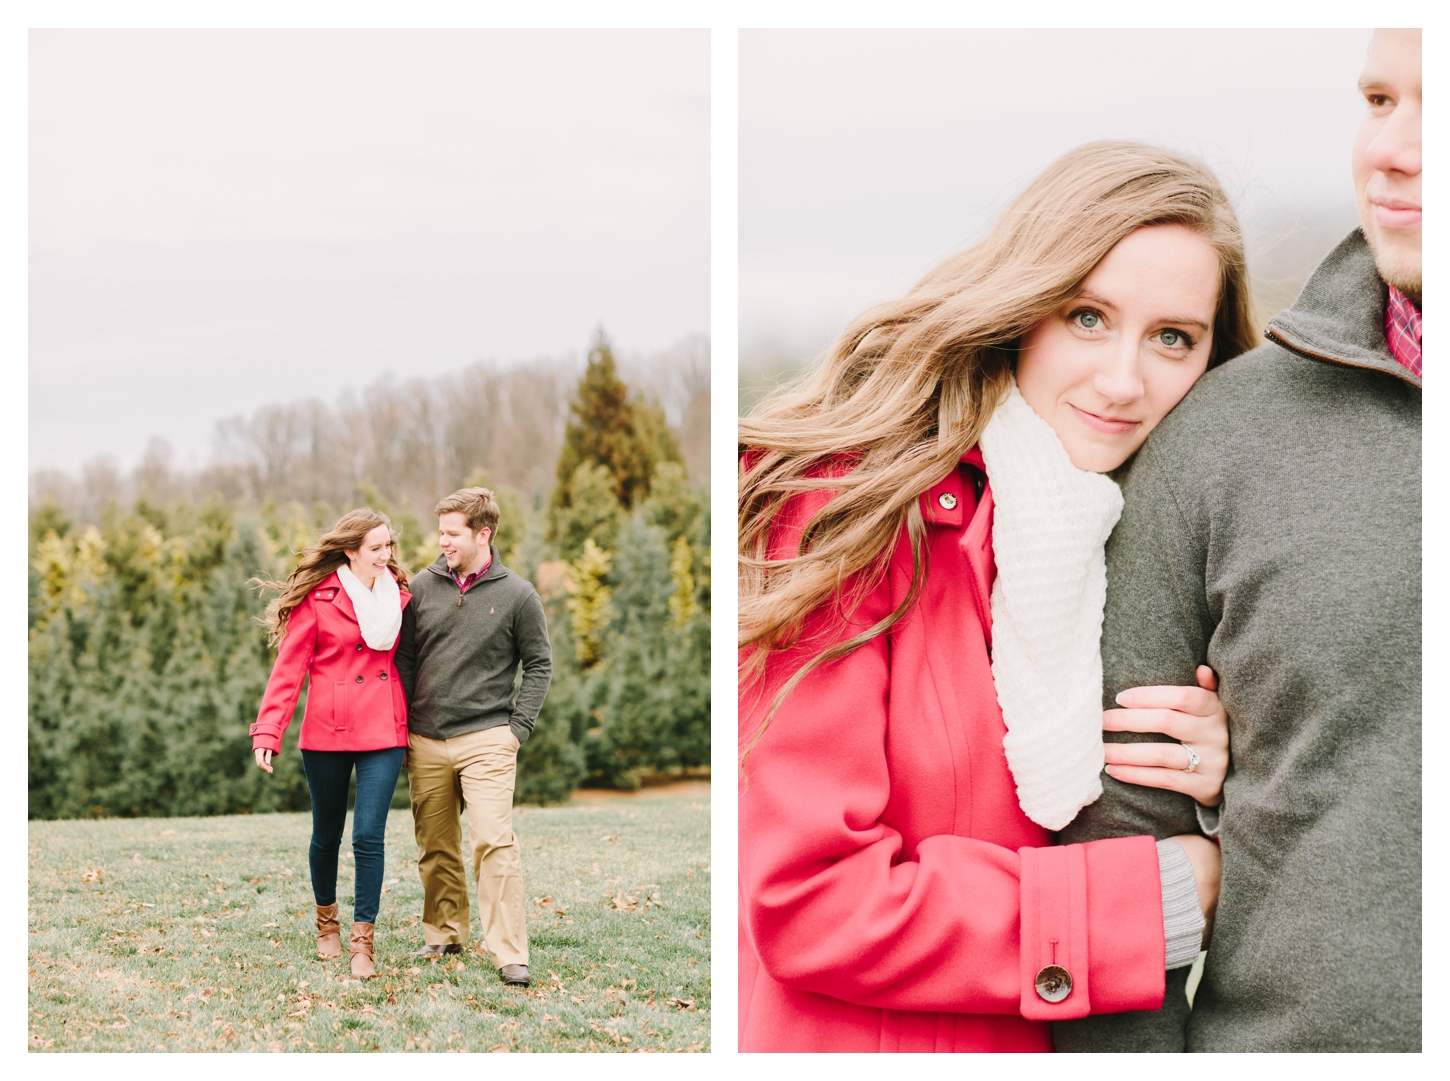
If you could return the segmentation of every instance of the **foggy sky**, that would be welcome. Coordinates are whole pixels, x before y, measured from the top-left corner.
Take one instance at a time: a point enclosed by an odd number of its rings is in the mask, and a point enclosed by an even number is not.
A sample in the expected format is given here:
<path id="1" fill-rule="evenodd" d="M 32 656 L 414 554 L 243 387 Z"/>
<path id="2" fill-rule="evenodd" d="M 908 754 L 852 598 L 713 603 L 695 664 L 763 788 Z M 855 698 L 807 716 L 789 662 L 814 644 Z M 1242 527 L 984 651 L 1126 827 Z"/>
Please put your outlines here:
<path id="1" fill-rule="evenodd" d="M 384 374 L 432 376 L 487 357 L 506 361 L 581 352 L 601 324 L 619 349 L 647 353 L 709 329 L 709 37 L 705 31 L 122 30 L 32 32 L 30 42 L 30 467 L 72 468 L 98 452 L 132 463 L 153 434 L 171 441 L 183 466 L 207 456 L 215 420 L 270 402 L 317 396 L 329 401 Z"/>
<path id="2" fill-rule="evenodd" d="M 815 31 L 742 31 L 740 46 L 740 326 L 742 365 L 816 354 L 858 311 L 906 291 L 932 265 L 976 238 L 1032 176 L 1072 146 L 1098 139 L 1133 139 L 1198 156 L 1215 168 L 1239 211 L 1249 244 L 1250 271 L 1287 305 L 1306 271 L 1356 222 L 1349 164 L 1351 144 L 1363 107 L 1356 89 L 1371 31 L 1091 31 Z"/>

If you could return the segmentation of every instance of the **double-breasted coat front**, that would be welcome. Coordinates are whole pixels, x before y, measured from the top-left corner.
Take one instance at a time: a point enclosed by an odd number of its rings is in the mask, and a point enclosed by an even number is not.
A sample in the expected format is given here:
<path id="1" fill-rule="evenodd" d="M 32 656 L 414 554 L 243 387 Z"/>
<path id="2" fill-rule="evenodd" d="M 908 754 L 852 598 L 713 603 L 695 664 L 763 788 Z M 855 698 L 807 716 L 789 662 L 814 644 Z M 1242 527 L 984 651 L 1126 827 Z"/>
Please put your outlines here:
<path id="1" fill-rule="evenodd" d="M 335 571 L 314 588 L 290 613 L 286 631 L 255 722 L 249 727 L 254 747 L 279 752 L 305 679 L 309 680 L 309 693 L 299 739 L 301 749 L 323 751 L 365 751 L 407 746 L 407 703 L 394 661 L 397 639 L 387 651 L 374 650 L 363 638 L 354 607 Z M 400 592 L 400 606 L 406 609 L 412 595 Z"/>

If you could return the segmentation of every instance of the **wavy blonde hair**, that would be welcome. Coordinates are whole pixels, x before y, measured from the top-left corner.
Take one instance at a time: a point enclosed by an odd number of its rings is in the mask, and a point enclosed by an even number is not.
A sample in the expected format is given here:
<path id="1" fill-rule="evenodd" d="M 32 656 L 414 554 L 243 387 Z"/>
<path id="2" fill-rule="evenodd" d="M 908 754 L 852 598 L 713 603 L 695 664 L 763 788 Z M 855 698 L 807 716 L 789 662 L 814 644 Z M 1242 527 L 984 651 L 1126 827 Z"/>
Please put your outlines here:
<path id="1" fill-rule="evenodd" d="M 761 683 L 767 659 L 777 651 L 800 646 L 805 617 L 834 599 L 844 619 L 855 606 L 854 598 L 878 582 L 903 526 L 909 539 L 913 566 L 911 586 L 896 610 L 846 641 L 819 641 L 816 651 L 782 684 L 740 759 L 756 744 L 781 702 L 810 671 L 848 653 L 890 629 L 912 608 L 924 584 L 927 557 L 918 495 L 948 474 L 975 443 L 1011 381 L 1018 340 L 1073 297 L 1089 274 L 1120 240 L 1146 225 L 1184 225 L 1205 237 L 1218 253 L 1222 275 L 1209 366 L 1248 350 L 1256 342 L 1242 236 L 1230 202 L 1213 173 L 1205 165 L 1158 148 L 1126 142 L 1098 142 L 1076 148 L 1053 163 L 1018 196 L 984 240 L 943 261 L 902 298 L 871 309 L 856 319 L 806 378 L 775 393 L 739 422 L 740 475 L 738 493 L 740 682 L 742 691 Z M 830 491 L 830 501 L 807 522 L 796 552 L 769 559 L 772 517 L 793 496 Z"/>
<path id="2" fill-rule="evenodd" d="M 291 612 L 308 594 L 337 569 L 350 561 L 347 552 L 360 550 L 368 533 L 379 526 L 387 526 L 392 547 L 387 565 L 404 591 L 408 585 L 408 573 L 397 560 L 398 535 L 389 518 L 381 513 L 365 507 L 345 513 L 314 545 L 303 549 L 296 567 L 284 583 L 256 577 L 248 583 L 261 589 L 278 591 L 259 620 L 268 630 L 269 645 L 276 647 L 284 637 Z"/>

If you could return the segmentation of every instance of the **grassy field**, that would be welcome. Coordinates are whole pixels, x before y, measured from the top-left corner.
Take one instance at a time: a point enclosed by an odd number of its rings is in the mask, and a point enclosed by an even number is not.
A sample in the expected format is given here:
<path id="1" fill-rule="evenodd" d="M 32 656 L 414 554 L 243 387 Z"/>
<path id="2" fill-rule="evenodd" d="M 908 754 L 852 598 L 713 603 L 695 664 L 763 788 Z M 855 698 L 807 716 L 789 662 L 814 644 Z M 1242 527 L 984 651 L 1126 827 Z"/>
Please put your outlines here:
<path id="1" fill-rule="evenodd" d="M 29 823 L 29 1046 L 35 1050 L 74 1051 L 707 1051 L 710 1013 L 708 792 L 582 802 L 559 808 L 516 808 L 515 828 L 522 847 L 534 986 L 504 988 L 494 967 L 479 952 L 476 904 L 473 948 L 460 957 L 420 961 L 406 954 L 421 945 L 421 892 L 409 813 L 395 809 L 389 819 L 387 884 L 377 927 L 378 980 L 350 980 L 346 960 L 317 960 L 306 854 L 311 820 L 298 814 Z M 340 919 L 350 920 L 352 883 L 349 859 L 339 881 Z"/>

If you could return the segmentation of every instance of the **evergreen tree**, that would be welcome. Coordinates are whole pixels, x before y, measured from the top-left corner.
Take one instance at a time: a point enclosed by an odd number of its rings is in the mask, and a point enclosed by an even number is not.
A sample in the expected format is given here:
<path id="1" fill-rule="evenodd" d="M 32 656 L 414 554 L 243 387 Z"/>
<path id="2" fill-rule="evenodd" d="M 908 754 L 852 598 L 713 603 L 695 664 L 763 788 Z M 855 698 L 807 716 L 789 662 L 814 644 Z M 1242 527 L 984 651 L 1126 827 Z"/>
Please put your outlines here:
<path id="1" fill-rule="evenodd" d="M 612 474 L 614 498 L 627 507 L 632 505 L 636 489 L 647 486 L 647 475 L 643 477 L 635 431 L 635 412 L 625 384 L 619 379 L 612 349 L 601 331 L 590 351 L 585 371 L 576 388 L 556 469 L 556 484 L 552 507 L 568 506 L 570 481 L 576 469 L 585 462 L 603 466 Z"/>
<path id="2" fill-rule="evenodd" d="M 575 491 L 572 483 L 581 465 L 593 464 L 608 471 L 613 499 L 628 512 L 647 497 L 654 468 L 663 461 L 681 462 L 679 448 L 658 405 L 630 396 L 627 386 L 619 379 L 613 353 L 601 330 L 590 352 L 586 369 L 576 389 L 556 470 L 556 483 L 551 497 L 548 540 L 558 544 L 566 512 L 585 496 Z M 596 543 L 608 546 L 596 536 Z"/>
<path id="3" fill-rule="evenodd" d="M 586 543 L 591 542 L 604 551 L 614 548 L 616 532 L 625 513 L 613 496 L 610 473 L 603 467 L 592 462 L 584 462 L 577 467 L 569 482 L 570 503 L 557 509 L 553 518 L 552 545 L 559 558 L 572 563 L 582 556 Z"/>

